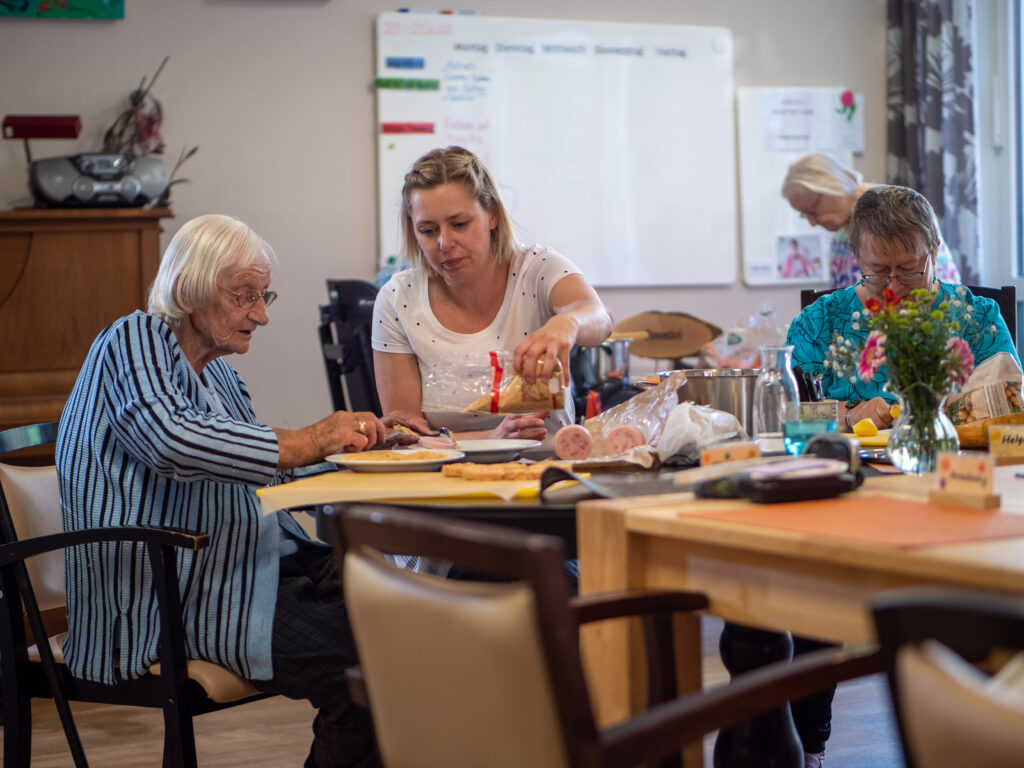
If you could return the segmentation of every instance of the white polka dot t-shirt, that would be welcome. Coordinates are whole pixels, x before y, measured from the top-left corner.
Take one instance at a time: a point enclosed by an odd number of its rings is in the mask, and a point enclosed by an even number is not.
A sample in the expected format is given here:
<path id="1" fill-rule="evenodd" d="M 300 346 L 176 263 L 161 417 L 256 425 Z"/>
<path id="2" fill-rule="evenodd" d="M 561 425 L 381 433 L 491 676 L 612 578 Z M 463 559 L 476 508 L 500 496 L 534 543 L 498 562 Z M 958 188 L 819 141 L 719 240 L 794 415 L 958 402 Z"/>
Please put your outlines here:
<path id="1" fill-rule="evenodd" d="M 549 248 L 536 245 L 522 248 L 513 259 L 502 305 L 493 322 L 485 330 L 470 334 L 457 333 L 442 326 L 430 310 L 427 275 L 423 272 L 410 269 L 395 274 L 379 291 L 374 308 L 372 349 L 386 353 L 416 354 L 421 374 L 422 407 L 425 416 L 435 427 L 446 426 L 456 431 L 493 429 L 502 417 L 465 413 L 464 408 L 490 385 L 489 354 L 491 350 L 511 350 L 553 316 L 550 304 L 550 293 L 553 286 L 566 275 L 582 273 L 569 260 Z M 549 433 L 573 421 L 573 413 L 561 410 L 552 412 L 548 419 Z"/>

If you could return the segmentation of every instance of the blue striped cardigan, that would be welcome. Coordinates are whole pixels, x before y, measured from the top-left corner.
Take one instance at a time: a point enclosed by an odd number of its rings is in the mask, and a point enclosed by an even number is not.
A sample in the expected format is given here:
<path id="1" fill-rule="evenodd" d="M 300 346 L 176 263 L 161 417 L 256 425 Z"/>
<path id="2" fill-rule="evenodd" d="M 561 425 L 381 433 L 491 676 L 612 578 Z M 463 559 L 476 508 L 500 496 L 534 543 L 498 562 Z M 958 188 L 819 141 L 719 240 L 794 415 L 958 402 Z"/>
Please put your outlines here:
<path id="1" fill-rule="evenodd" d="M 245 383 L 222 357 L 210 362 L 200 378 L 189 364 L 169 324 L 138 311 L 113 323 L 95 339 L 62 415 L 56 451 L 65 530 L 122 525 L 169 527 L 211 536 L 208 549 L 179 554 L 179 587 L 182 597 L 187 655 L 225 665 L 249 680 L 271 677 L 271 634 L 284 526 L 291 535 L 304 536 L 289 515 L 262 517 L 255 489 L 286 478 L 277 474 L 278 444 L 273 430 L 256 419 Z M 70 549 L 66 559 L 69 629 L 63 648 L 70 670 L 78 677 L 109 683 L 120 677 L 140 677 L 158 658 L 158 616 L 150 569 L 140 546 L 110 543 Z"/>

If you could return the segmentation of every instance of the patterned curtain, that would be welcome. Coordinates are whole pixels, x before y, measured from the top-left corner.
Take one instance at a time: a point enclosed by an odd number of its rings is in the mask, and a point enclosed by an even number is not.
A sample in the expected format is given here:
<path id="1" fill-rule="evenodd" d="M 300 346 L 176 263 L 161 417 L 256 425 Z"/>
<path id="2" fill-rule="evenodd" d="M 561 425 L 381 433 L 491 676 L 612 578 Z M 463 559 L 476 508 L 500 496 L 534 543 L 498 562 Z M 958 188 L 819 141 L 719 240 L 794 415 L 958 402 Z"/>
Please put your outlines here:
<path id="1" fill-rule="evenodd" d="M 887 181 L 913 188 L 925 195 L 934 207 L 944 237 L 959 268 L 963 283 L 979 284 L 979 237 L 977 193 L 977 154 L 974 112 L 975 71 L 974 62 L 974 0 L 888 0 L 887 91 Z"/>

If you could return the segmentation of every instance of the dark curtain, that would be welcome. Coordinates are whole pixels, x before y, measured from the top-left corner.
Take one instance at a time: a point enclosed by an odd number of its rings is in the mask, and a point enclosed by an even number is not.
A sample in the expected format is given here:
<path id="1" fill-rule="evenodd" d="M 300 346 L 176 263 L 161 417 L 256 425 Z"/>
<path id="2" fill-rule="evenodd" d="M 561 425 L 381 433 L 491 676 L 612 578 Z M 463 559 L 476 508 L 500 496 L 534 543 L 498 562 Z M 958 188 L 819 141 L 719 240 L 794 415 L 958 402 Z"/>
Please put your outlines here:
<path id="1" fill-rule="evenodd" d="M 974 0 L 888 0 L 887 91 L 887 173 L 889 183 L 912 187 L 926 196 L 935 209 L 945 239 L 958 266 L 964 283 L 979 284 L 979 237 L 977 191 L 977 153 L 974 112 L 975 71 L 974 62 Z"/>

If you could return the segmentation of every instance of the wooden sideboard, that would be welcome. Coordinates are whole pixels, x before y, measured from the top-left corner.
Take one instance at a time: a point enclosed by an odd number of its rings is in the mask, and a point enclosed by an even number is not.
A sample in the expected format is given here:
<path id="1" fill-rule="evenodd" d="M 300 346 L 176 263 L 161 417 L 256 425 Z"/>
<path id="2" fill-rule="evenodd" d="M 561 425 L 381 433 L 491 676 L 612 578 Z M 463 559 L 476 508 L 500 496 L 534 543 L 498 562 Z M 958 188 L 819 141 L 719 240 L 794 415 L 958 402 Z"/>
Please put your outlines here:
<path id="1" fill-rule="evenodd" d="M 148 292 L 160 260 L 160 221 L 173 215 L 169 209 L 91 209 L 33 209 L 0 211 L 0 429 L 24 424 L 58 419 L 91 344 L 97 333 L 118 317 L 146 307 Z"/>

